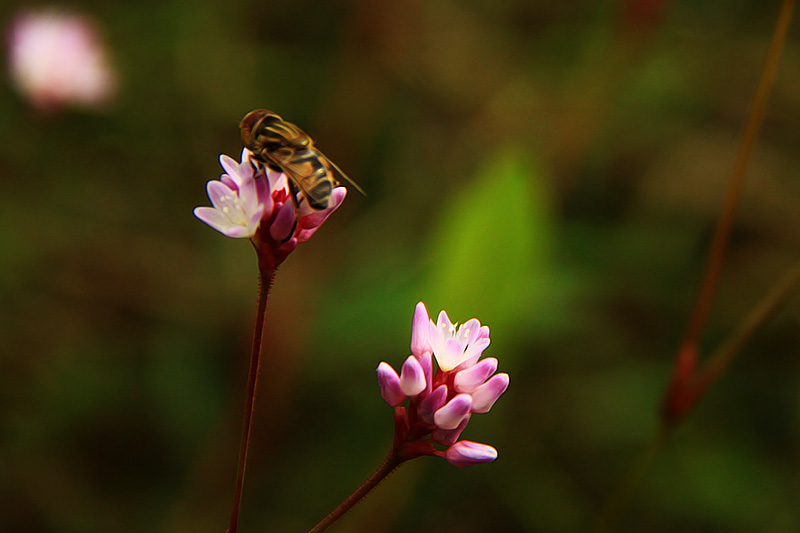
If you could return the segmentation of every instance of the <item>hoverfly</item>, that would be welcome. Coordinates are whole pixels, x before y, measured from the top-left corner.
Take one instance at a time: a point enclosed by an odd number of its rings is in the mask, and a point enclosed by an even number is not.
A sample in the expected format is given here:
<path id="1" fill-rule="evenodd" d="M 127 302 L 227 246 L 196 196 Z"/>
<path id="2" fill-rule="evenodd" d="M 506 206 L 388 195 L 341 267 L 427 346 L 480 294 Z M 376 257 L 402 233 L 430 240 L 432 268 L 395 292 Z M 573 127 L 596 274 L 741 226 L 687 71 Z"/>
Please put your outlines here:
<path id="1" fill-rule="evenodd" d="M 324 210 L 330 206 L 332 190 L 340 183 L 334 178 L 334 171 L 355 187 L 361 194 L 365 194 L 361 187 L 352 180 L 317 148 L 309 135 L 292 123 L 285 121 L 277 114 L 268 110 L 261 109 L 249 112 L 240 123 L 241 134 L 245 147 L 253 154 L 253 158 L 275 171 L 286 173 L 296 205 L 303 200 L 297 196 L 302 196 L 313 210 Z"/>

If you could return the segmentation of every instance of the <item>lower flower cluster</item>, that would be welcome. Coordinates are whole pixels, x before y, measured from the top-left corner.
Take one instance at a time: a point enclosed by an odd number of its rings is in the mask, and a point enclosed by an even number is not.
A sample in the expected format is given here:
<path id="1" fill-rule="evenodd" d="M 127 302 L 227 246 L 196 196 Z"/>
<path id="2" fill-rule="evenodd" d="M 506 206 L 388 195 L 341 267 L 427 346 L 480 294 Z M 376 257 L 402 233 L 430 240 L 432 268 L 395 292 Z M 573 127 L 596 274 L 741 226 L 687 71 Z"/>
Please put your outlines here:
<path id="1" fill-rule="evenodd" d="M 427 454 L 443 457 L 457 467 L 490 462 L 497 458 L 497 450 L 489 445 L 459 439 L 472 414 L 487 413 L 509 385 L 509 376 L 505 373 L 496 373 L 498 362 L 496 358 L 491 357 L 478 361 L 489 342 L 489 328 L 481 325 L 477 319 L 471 319 L 459 327 L 452 323 L 444 311 L 440 313 L 436 323 L 430 320 L 425 305 L 421 302 L 416 305 L 412 330 L 411 354 L 404 363 L 399 374 L 388 363 L 382 362 L 377 369 L 378 381 L 383 399 L 395 409 L 395 427 L 394 450 L 403 461 Z"/>

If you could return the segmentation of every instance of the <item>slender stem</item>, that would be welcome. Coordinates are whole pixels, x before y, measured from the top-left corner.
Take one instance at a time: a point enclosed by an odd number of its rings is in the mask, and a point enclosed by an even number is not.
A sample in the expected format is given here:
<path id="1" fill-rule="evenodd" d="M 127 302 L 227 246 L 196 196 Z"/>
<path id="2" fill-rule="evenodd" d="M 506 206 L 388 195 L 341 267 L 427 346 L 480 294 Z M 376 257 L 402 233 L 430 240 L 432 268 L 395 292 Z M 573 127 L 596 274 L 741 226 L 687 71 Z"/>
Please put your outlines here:
<path id="1" fill-rule="evenodd" d="M 275 268 L 259 268 L 259 292 L 255 325 L 248 380 L 240 449 L 238 461 L 237 476 L 229 528 L 227 533 L 237 533 L 239 513 L 241 503 L 244 479 L 248 454 L 257 384 L 260 369 L 261 351 L 264 325 L 266 317 L 266 307 L 269 293 L 274 280 Z"/>
<path id="2" fill-rule="evenodd" d="M 704 393 L 725 370 L 751 337 L 765 325 L 767 321 L 783 308 L 800 288 L 800 262 L 787 272 L 783 277 L 758 303 L 720 347 L 713 352 L 703 370 L 693 383 L 693 388 L 690 392 L 693 405 L 701 398 Z M 607 504 L 597 523 L 596 532 L 612 532 L 618 525 L 624 510 L 628 504 L 635 488 L 673 431 L 675 426 L 663 423 L 656 436 L 642 452 L 631 468 L 624 481 Z"/>
<path id="3" fill-rule="evenodd" d="M 379 468 L 356 490 L 333 511 L 308 532 L 311 533 L 320 533 L 326 530 L 348 512 L 357 504 L 361 501 L 384 479 L 405 461 L 393 449 Z"/>
<path id="4" fill-rule="evenodd" d="M 708 319 L 715 295 L 734 218 L 737 204 L 741 194 L 747 169 L 763 119 L 793 10 L 794 0 L 784 0 L 782 5 L 760 77 L 753 103 L 749 114 L 721 213 L 716 226 L 702 283 L 690 317 L 684 337 L 675 360 L 672 377 L 662 405 L 662 417 L 667 424 L 676 425 L 687 411 L 686 405 L 681 403 L 687 399 L 684 389 L 690 387 L 697 375 L 696 367 L 701 336 Z"/>
<path id="5" fill-rule="evenodd" d="M 757 139 L 773 84 L 792 13 L 794 0 L 784 0 L 781 9 L 761 74 L 751 110 L 748 117 L 721 214 L 718 220 L 710 249 L 704 277 L 687 328 L 679 354 L 687 354 L 683 357 L 693 357 L 708 317 L 715 294 L 738 202 L 741 195 L 747 168 Z"/>
<path id="6" fill-rule="evenodd" d="M 709 359 L 702 372 L 696 372 L 695 367 L 699 341 L 707 321 L 716 290 L 737 206 L 741 193 L 746 172 L 761 126 L 794 7 L 794 0 L 784 0 L 760 77 L 753 104 L 750 111 L 722 210 L 716 226 L 703 279 L 675 364 L 673 380 L 667 393 L 666 402 L 673 400 L 678 388 L 689 387 L 693 403 L 714 382 L 741 350 L 746 342 L 789 298 L 800 286 L 800 265 L 793 268 L 755 308 L 731 336 Z M 597 524 L 597 531 L 606 532 L 616 530 L 637 485 L 688 409 L 685 405 L 678 413 L 667 409 L 659 431 L 634 464 L 624 481 L 609 501 Z"/>
<path id="7" fill-rule="evenodd" d="M 596 533 L 603 533 L 614 531 L 617 527 L 636 487 L 650 467 L 667 440 L 670 431 L 667 426 L 662 425 L 658 432 L 632 465 L 622 484 L 618 487 L 614 494 L 607 503 L 597 522 L 595 529 Z"/>
<path id="8" fill-rule="evenodd" d="M 774 286 L 770 291 L 742 321 L 738 328 L 734 332 L 722 345 L 713 352 L 697 379 L 696 402 L 700 398 L 707 388 L 712 385 L 731 363 L 735 356 L 739 354 L 748 340 L 793 297 L 800 287 L 800 263 L 798 263 L 785 274 Z"/>

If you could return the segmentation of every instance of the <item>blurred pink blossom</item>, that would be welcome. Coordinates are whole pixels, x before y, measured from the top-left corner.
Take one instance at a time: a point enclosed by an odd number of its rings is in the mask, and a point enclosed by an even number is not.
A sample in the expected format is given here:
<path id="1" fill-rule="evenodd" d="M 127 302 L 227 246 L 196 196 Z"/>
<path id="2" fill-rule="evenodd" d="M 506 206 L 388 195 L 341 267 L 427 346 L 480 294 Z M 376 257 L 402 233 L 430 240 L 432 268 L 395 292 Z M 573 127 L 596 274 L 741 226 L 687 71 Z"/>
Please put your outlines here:
<path id="1" fill-rule="evenodd" d="M 498 360 L 492 357 L 477 361 L 489 344 L 489 327 L 481 325 L 477 319 L 471 319 L 459 327 L 451 322 L 443 310 L 439 315 L 435 324 L 430 320 L 425 305 L 421 302 L 416 306 L 412 327 L 411 355 L 405 361 L 399 375 L 388 363 L 382 362 L 377 369 L 378 381 L 382 397 L 395 411 L 395 451 L 403 461 L 423 455 L 434 455 L 443 457 L 456 466 L 460 467 L 494 461 L 498 452 L 491 446 L 458 439 L 466 427 L 471 415 L 488 412 L 508 387 L 510 377 L 505 373 L 496 373 Z M 434 359 L 438 365 L 435 372 L 433 366 Z"/>
<path id="2" fill-rule="evenodd" d="M 24 11 L 17 15 L 12 23 L 8 36 L 11 77 L 18 89 L 35 107 L 45 110 L 52 110 L 67 105 L 80 105 L 88 107 L 97 107 L 108 102 L 115 90 L 116 79 L 95 24 L 85 16 L 60 11 L 53 8 L 46 10 Z"/>

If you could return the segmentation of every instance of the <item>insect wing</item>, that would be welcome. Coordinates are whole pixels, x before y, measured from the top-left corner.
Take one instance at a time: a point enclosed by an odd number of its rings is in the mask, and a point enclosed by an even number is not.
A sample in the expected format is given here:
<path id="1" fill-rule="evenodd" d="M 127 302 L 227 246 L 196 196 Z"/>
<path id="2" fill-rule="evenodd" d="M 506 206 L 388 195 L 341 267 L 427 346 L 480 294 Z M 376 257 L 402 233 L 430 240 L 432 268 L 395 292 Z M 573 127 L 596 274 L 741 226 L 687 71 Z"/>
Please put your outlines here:
<path id="1" fill-rule="evenodd" d="M 341 170 L 339 166 L 335 164 L 331 159 L 325 158 L 326 162 L 346 181 L 350 184 L 360 193 L 366 197 L 366 192 L 353 180 L 346 174 Z"/>

